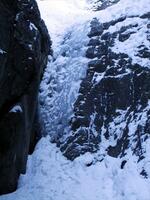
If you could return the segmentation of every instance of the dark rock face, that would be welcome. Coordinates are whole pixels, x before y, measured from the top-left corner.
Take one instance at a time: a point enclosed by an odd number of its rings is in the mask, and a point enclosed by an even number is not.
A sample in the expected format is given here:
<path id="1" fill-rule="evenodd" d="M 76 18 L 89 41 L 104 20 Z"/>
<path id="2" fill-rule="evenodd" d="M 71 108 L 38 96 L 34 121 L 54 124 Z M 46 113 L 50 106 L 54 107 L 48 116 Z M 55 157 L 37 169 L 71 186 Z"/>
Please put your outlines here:
<path id="1" fill-rule="evenodd" d="M 0 3 L 0 74 L 0 194 L 11 192 L 15 190 L 17 185 L 17 181 L 20 173 L 25 173 L 26 163 L 28 154 L 33 148 L 36 141 L 40 134 L 38 115 L 38 89 L 43 70 L 47 62 L 48 56 L 51 52 L 50 48 L 51 42 L 46 28 L 44 23 L 41 19 L 39 11 L 36 2 L 33 0 L 1 0 Z"/>
<path id="2" fill-rule="evenodd" d="M 115 52 L 113 49 L 118 42 L 122 44 L 130 39 L 135 32 L 138 33 L 138 31 L 144 27 L 147 40 L 147 44 L 149 44 L 149 22 L 150 14 L 146 13 L 144 20 L 143 16 L 137 17 L 143 25 L 131 22 L 134 17 L 123 17 L 113 21 L 101 24 L 96 18 L 91 23 L 91 32 L 87 35 L 90 37 L 89 46 L 85 55 L 91 60 L 89 63 L 86 78 L 82 81 L 79 92 L 79 96 L 74 105 L 74 115 L 70 121 L 70 126 L 71 132 L 65 144 L 60 145 L 65 156 L 72 160 L 78 156 L 86 152 L 95 152 L 98 150 L 111 156 L 116 157 L 121 156 L 119 157 L 126 156 L 128 149 L 140 159 L 143 159 L 145 150 L 144 143 L 150 136 L 150 70 L 150 66 L 142 66 L 142 64 L 133 62 L 133 58 L 125 52 Z M 150 53 L 149 46 L 139 44 L 137 49 L 136 58 L 141 59 L 145 59 L 150 58 Z M 126 20 L 130 20 L 130 24 L 125 27 Z M 115 26 L 120 27 L 119 29 L 115 30 Z M 112 27 L 114 27 L 114 31 L 110 31 Z"/>

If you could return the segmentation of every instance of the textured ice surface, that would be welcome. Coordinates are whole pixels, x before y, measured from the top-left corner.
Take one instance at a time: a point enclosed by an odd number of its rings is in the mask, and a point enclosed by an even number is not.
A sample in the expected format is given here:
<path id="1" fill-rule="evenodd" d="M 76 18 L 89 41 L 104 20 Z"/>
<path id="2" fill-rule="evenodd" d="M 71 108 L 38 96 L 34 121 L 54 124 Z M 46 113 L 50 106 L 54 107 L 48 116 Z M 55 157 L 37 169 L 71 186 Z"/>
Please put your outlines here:
<path id="1" fill-rule="evenodd" d="M 146 154 L 146 159 L 142 161 L 137 165 L 137 159 L 128 150 L 128 156 L 121 159 L 117 158 L 112 158 L 108 156 L 102 157 L 104 152 L 93 154 L 88 153 L 76 159 L 72 162 L 67 160 L 56 146 L 50 143 L 51 138 L 61 134 L 68 121 L 67 120 L 72 112 L 72 105 L 77 95 L 81 79 L 85 76 L 87 61 L 84 57 L 87 41 L 86 35 L 89 25 L 89 19 L 96 17 L 103 22 L 111 21 L 113 19 L 128 15 L 141 15 L 149 10 L 150 0 L 122 0 L 115 5 L 97 13 L 85 10 L 86 6 L 86 1 L 66 0 L 38 0 L 42 15 L 46 22 L 53 41 L 54 55 L 53 60 L 50 58 L 41 86 L 40 92 L 41 112 L 45 122 L 46 130 L 50 133 L 50 138 L 49 136 L 40 140 L 33 155 L 29 156 L 26 175 L 20 177 L 18 190 L 12 194 L 1 196 L 0 200 L 101 200 L 150 200 L 150 178 L 145 179 L 140 175 L 143 165 L 150 176 L 150 163 L 149 159 L 150 143 L 148 139 L 145 144 Z M 117 41 L 113 51 L 125 52 L 132 55 L 131 51 L 136 51 L 136 39 L 133 44 L 128 42 L 124 47 Z M 136 118 L 136 123 L 133 121 L 130 127 L 131 137 L 134 132 L 137 122 L 144 123 L 146 110 Z M 122 122 L 127 111 L 117 110 L 122 114 L 114 122 Z M 111 141 L 114 145 L 113 133 L 116 131 L 113 124 L 110 124 L 112 136 Z M 144 37 L 143 30 L 134 35 L 138 40 L 140 36 Z M 107 141 L 103 138 L 101 145 L 106 149 L 107 145 Z M 101 77 L 95 77 L 95 83 L 101 81 Z M 124 124 L 121 123 L 121 128 L 118 123 L 118 128 L 124 129 Z M 141 23 L 142 20 L 137 22 Z M 105 131 L 103 127 L 102 131 Z"/>

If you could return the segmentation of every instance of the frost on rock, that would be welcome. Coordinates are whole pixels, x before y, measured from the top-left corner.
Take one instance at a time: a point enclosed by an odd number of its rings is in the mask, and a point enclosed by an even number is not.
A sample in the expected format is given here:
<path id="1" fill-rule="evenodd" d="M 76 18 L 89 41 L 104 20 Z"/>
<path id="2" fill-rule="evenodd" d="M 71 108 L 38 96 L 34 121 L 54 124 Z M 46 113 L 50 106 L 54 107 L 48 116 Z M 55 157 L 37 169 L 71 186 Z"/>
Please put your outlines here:
<path id="1" fill-rule="evenodd" d="M 129 16 L 129 7 L 127 14 L 122 16 L 121 10 L 119 16 L 110 20 L 105 19 L 103 19 L 104 15 L 103 11 L 98 14 L 91 22 L 91 31 L 87 34 L 90 39 L 86 53 L 86 57 L 90 59 L 86 76 L 81 83 L 79 91 L 79 95 L 74 105 L 74 113 L 70 121 L 70 131 L 67 138 L 64 143 L 61 144 L 61 149 L 65 155 L 71 160 L 86 152 L 94 152 L 99 151 L 103 154 L 115 157 L 123 157 L 128 155 L 128 150 L 130 149 L 132 153 L 136 155 L 138 160 L 145 158 L 146 149 L 145 146 L 145 141 L 150 139 L 149 136 L 149 114 L 150 110 L 149 101 L 150 87 L 149 83 L 150 75 L 150 67 L 149 32 L 149 19 L 150 15 L 146 10 L 146 14 L 141 13 L 139 8 L 140 16 Z M 108 9 L 114 11 L 112 6 L 106 10 L 106 15 Z M 117 9 L 115 13 L 119 13 Z M 143 11 L 145 7 L 143 4 Z M 114 6 L 117 7 L 118 3 Z"/>

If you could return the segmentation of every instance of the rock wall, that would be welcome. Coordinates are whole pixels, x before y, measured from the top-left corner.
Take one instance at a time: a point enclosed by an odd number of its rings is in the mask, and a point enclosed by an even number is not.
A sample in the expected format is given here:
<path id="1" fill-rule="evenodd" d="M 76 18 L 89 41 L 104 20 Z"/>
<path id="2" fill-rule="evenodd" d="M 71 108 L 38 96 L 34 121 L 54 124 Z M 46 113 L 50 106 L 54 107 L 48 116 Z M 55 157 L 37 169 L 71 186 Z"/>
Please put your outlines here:
<path id="1" fill-rule="evenodd" d="M 70 120 L 70 126 L 71 132 L 65 143 L 60 144 L 61 149 L 66 157 L 72 160 L 78 156 L 86 152 L 96 152 L 99 150 L 100 154 L 109 155 L 115 157 L 122 157 L 131 152 L 138 157 L 139 160 L 144 158 L 145 148 L 145 142 L 150 136 L 150 71 L 149 60 L 150 56 L 149 45 L 149 23 L 150 13 L 145 13 L 144 15 L 138 16 L 125 16 L 109 22 L 102 23 L 96 18 L 93 19 L 91 23 L 91 30 L 88 36 L 90 39 L 86 55 L 90 59 L 86 76 L 83 80 L 81 84 L 78 97 L 74 105 L 74 115 Z M 135 45 L 135 41 L 139 41 Z"/>
<path id="2" fill-rule="evenodd" d="M 25 173 L 27 157 L 29 151 L 32 151 L 37 140 L 40 135 L 40 130 L 38 116 L 38 93 L 39 85 L 43 71 L 43 70 L 47 63 L 48 55 L 52 53 L 50 48 L 51 42 L 45 25 L 41 17 L 35 0 L 1 0 L 0 3 L 0 74 L 0 194 L 11 192 L 15 190 L 17 186 L 17 181 L 20 173 Z"/>

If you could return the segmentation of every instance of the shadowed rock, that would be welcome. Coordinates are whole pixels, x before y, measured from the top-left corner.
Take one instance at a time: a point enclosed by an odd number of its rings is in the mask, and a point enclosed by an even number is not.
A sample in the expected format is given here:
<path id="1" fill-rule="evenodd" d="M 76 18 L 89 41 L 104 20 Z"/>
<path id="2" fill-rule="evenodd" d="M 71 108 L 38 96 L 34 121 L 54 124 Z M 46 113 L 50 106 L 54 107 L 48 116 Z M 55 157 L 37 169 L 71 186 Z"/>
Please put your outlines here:
<path id="1" fill-rule="evenodd" d="M 40 136 L 40 130 L 38 112 L 38 91 L 39 85 L 44 68 L 47 63 L 48 56 L 51 52 L 50 47 L 51 43 L 48 32 L 42 19 L 41 19 L 37 4 L 34 0 L 12 0 L 1 0 L 0 3 L 0 74 L 0 194 L 11 192 L 15 190 L 17 186 L 17 181 L 20 173 L 25 173 L 27 157 L 28 153 L 32 151 L 37 140 Z"/>

